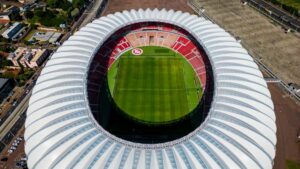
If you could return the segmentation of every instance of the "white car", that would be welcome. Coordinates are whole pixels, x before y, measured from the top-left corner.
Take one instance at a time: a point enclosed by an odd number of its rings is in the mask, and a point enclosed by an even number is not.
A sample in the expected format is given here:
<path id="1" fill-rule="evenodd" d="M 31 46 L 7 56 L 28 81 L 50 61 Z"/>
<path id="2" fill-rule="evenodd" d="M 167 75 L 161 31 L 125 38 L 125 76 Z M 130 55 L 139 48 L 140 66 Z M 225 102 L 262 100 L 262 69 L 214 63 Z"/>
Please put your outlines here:
<path id="1" fill-rule="evenodd" d="M 16 101 L 12 103 L 14 104 L 11 106 L 16 106 L 17 102 Z"/>

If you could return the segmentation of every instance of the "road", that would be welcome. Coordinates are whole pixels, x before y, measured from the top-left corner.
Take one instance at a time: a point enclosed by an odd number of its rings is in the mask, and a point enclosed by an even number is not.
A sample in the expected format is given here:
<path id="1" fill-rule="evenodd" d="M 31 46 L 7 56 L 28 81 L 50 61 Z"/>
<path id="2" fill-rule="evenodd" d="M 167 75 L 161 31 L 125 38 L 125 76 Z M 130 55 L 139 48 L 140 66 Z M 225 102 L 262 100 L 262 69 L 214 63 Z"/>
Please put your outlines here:
<path id="1" fill-rule="evenodd" d="M 6 134 L 10 131 L 13 126 L 18 120 L 22 113 L 27 109 L 31 93 L 30 91 L 20 103 L 17 107 L 5 121 L 0 127 L 0 131 L 1 135 L 0 136 L 0 140 L 2 140 Z"/>
<path id="2" fill-rule="evenodd" d="M 269 3 L 263 0 L 248 0 L 246 1 L 255 7 L 262 12 L 267 13 L 274 19 L 276 20 L 280 23 L 286 25 L 299 32 L 300 32 L 300 20 L 298 19 L 297 19 L 281 9 L 280 9 L 272 4 Z M 270 12 L 271 10 L 271 14 Z"/>
<path id="3" fill-rule="evenodd" d="M 80 28 L 91 22 L 93 19 L 99 17 L 99 16 L 105 5 L 106 4 L 102 4 L 102 3 L 106 3 L 107 0 L 95 0 L 94 4 L 91 8 L 90 11 L 84 13 L 83 16 L 85 15 L 85 19 L 82 22 L 79 27 Z"/>
<path id="4" fill-rule="evenodd" d="M 61 44 L 66 40 L 75 32 L 80 28 L 86 25 L 86 24 L 91 22 L 94 18 L 99 17 L 99 16 L 103 10 L 104 7 L 107 2 L 107 0 L 94 0 L 94 1 L 90 3 L 90 4 L 85 10 L 78 20 L 72 25 L 71 30 L 62 37 L 60 41 Z"/>
<path id="5" fill-rule="evenodd" d="M 17 104 L 16 106 L 12 106 L 8 112 L 6 112 L 5 116 L 1 119 L 0 124 L 0 140 L 2 140 L 9 132 L 13 128 L 15 124 L 20 118 L 21 117 L 28 107 L 29 99 L 36 80 L 42 69 L 42 66 L 34 75 L 32 79 L 29 81 L 33 81 L 28 86 L 24 88 L 24 92 L 21 97 L 17 100 Z M 81 27 L 92 21 L 95 17 L 99 17 L 99 16 L 103 10 L 107 1 L 108 0 L 95 0 L 94 2 L 89 5 L 85 11 L 78 20 L 74 23 L 70 32 L 72 32 L 72 33 L 68 33 L 61 39 L 61 43 L 68 39 L 71 35 L 71 34 Z"/>
<path id="6" fill-rule="evenodd" d="M 30 85 L 24 88 L 24 91 L 20 98 L 17 100 L 17 104 L 16 106 L 12 106 L 11 108 L 5 115 L 0 123 L 0 140 L 2 140 L 4 136 L 8 133 L 15 123 L 19 118 L 22 113 L 27 109 L 29 101 L 29 99 L 31 95 L 32 89 L 38 76 L 41 71 L 41 69 L 39 69 L 35 74 L 29 81 L 31 81 Z"/>

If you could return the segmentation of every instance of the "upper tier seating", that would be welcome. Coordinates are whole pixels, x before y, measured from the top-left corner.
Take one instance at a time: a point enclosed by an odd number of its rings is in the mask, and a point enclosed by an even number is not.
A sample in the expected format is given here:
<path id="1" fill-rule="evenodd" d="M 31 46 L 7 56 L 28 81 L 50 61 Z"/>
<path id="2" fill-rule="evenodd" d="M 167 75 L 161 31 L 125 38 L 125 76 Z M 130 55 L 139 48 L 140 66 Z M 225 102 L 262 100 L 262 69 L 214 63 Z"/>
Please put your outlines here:
<path id="1" fill-rule="evenodd" d="M 140 24 L 142 25 L 137 24 L 123 30 L 119 30 L 118 33 L 119 38 L 113 38 L 108 42 L 104 46 L 95 57 L 95 58 L 102 67 L 98 65 L 96 71 L 90 71 L 90 76 L 94 78 L 98 75 L 99 77 L 101 73 L 106 73 L 106 69 L 110 67 L 112 63 L 116 60 L 118 56 L 124 52 L 128 51 L 130 49 L 143 46 L 161 46 L 173 49 L 184 56 L 189 62 L 193 67 L 197 74 L 201 82 L 202 87 L 205 88 L 206 82 L 206 68 L 203 59 L 203 55 L 196 45 L 187 37 L 184 30 L 179 29 L 175 29 L 170 26 L 154 25 Z M 107 59 L 100 59 L 104 57 L 110 57 Z M 140 26 L 143 25 L 143 27 Z"/>

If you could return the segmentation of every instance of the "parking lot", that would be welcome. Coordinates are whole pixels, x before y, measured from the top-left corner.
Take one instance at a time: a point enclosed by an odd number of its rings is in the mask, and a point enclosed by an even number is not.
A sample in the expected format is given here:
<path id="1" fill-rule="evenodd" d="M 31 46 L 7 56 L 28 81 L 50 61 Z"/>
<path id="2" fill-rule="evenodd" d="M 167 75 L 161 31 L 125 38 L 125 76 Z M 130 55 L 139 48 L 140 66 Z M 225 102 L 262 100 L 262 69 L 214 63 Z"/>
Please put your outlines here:
<path id="1" fill-rule="evenodd" d="M 271 69 L 276 74 L 287 83 L 293 82 L 299 84 L 300 84 L 300 46 L 299 48 L 300 40 L 299 35 L 292 33 L 285 33 L 285 30 L 274 22 L 247 5 L 243 5 L 240 0 L 194 0 L 197 4 L 205 9 L 204 13 L 214 20 L 218 24 L 220 25 L 236 37 L 240 38 L 243 44 L 250 53 L 260 60 Z"/>
<path id="2" fill-rule="evenodd" d="M 22 127 L 20 131 L 19 131 L 14 135 L 13 135 L 11 140 L 9 144 L 8 145 L 0 155 L 0 168 L 7 169 L 15 169 L 26 168 L 26 158 L 24 150 L 24 140 L 23 136 L 25 128 L 21 126 Z"/>

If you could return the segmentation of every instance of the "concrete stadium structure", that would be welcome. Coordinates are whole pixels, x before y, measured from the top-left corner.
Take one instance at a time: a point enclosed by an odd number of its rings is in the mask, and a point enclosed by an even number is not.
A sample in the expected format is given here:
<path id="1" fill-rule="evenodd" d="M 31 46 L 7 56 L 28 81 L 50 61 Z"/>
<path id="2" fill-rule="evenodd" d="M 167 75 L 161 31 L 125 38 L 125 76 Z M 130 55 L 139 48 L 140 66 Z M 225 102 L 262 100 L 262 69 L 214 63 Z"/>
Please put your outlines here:
<path id="1" fill-rule="evenodd" d="M 129 169 L 133 168 L 140 169 L 180 169 L 191 168 L 195 169 L 206 168 L 249 168 L 254 169 L 259 168 L 268 169 L 272 168 L 275 154 L 276 136 L 275 116 L 270 93 L 259 69 L 247 52 L 231 35 L 218 26 L 203 18 L 179 11 L 151 9 L 144 10 L 140 9 L 120 12 L 99 18 L 81 29 L 60 47 L 48 62 L 37 81 L 30 100 L 25 127 L 25 151 L 28 157 L 28 167 L 32 169 L 47 168 L 98 168 L 113 169 L 118 168 Z M 92 114 L 87 96 L 87 75 L 92 58 L 104 42 L 119 29 L 125 26 L 140 22 L 161 22 L 175 25 L 184 29 L 192 35 L 204 49 L 211 63 L 214 81 L 214 94 L 209 113 L 204 122 L 186 136 L 167 142 L 155 144 L 145 144 L 128 141 L 111 134 L 104 129 L 97 123 Z"/>

